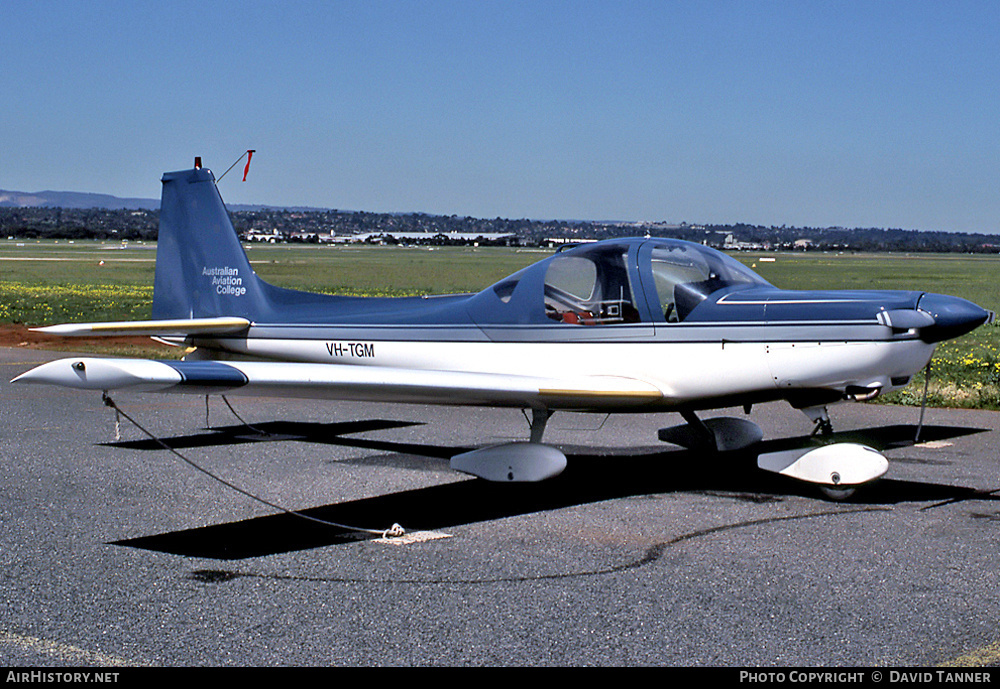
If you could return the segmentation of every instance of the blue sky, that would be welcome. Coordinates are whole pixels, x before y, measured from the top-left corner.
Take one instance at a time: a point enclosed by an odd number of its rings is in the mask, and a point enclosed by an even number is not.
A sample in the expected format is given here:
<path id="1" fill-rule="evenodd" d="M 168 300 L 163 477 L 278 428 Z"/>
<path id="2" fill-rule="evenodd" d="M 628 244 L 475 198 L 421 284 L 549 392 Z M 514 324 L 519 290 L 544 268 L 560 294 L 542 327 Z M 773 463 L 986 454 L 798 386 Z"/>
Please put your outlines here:
<path id="1" fill-rule="evenodd" d="M 81 2 L 5 0 L 0 25 L 0 64 L 5 102 L 0 110 L 0 188 L 27 191 L 55 189 L 158 198 L 160 172 L 189 167 L 197 154 L 219 175 L 248 147 L 257 150 L 246 184 L 236 169 L 219 184 L 226 202 L 513 217 L 895 227 L 1000 233 L 1000 2 L 722 2 L 567 2 L 415 1 L 263 2 Z"/>

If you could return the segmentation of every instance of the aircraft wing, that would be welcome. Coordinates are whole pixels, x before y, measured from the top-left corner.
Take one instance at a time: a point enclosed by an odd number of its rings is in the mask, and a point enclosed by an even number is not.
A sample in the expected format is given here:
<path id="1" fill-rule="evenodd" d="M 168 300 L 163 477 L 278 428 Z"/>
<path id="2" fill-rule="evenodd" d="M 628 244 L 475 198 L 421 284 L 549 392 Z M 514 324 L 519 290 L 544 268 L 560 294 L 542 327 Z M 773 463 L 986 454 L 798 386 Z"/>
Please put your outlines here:
<path id="1" fill-rule="evenodd" d="M 46 363 L 19 376 L 11 382 L 49 384 L 87 390 L 125 390 L 129 391 L 286 397 L 485 406 L 531 407 L 542 406 L 552 409 L 612 409 L 656 403 L 663 398 L 662 390 L 647 381 L 618 376 L 541 377 L 474 372 L 420 370 L 373 366 L 283 362 L 159 361 L 134 359 L 74 357 Z"/>

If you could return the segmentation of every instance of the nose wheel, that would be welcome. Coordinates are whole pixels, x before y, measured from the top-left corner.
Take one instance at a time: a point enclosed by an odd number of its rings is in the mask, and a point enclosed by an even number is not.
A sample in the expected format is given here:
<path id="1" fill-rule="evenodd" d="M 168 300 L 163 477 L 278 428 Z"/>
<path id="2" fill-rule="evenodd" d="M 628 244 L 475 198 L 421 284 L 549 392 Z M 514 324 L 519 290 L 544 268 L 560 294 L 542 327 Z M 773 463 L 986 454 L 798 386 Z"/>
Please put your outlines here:
<path id="1" fill-rule="evenodd" d="M 845 501 L 851 498 L 856 493 L 856 486 L 846 486 L 820 485 L 819 488 L 821 493 L 829 500 L 837 502 Z"/>
<path id="2" fill-rule="evenodd" d="M 814 484 L 825 497 L 832 501 L 843 501 L 853 496 L 857 488 L 884 475 L 888 469 L 888 461 L 881 453 L 867 446 L 851 443 L 836 443 L 758 454 L 758 467 L 766 471 L 771 471 L 802 481 Z"/>

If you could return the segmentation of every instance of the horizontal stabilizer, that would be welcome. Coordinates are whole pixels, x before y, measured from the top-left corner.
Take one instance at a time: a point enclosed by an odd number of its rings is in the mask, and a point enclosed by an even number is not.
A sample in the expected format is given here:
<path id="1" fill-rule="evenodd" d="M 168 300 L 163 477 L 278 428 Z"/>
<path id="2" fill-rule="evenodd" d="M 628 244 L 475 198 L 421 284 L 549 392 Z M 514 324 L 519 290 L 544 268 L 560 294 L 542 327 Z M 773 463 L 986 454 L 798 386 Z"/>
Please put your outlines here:
<path id="1" fill-rule="evenodd" d="M 90 336 L 127 336 L 144 335 L 170 337 L 179 337 L 189 335 L 229 334 L 243 331 L 249 327 L 250 321 L 244 318 L 233 317 L 182 319 L 64 324 L 34 328 L 33 331 L 54 335 L 75 337 Z"/>

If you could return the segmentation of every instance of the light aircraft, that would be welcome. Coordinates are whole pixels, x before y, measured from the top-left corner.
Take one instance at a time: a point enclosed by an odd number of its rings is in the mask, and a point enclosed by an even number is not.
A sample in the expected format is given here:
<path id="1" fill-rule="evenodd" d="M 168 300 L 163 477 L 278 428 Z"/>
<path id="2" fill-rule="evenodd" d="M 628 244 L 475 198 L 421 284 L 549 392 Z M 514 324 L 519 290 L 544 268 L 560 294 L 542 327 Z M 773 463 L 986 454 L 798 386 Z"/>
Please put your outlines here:
<path id="1" fill-rule="evenodd" d="M 554 411 L 611 412 L 679 412 L 687 423 L 659 431 L 662 440 L 711 453 L 746 448 L 763 439 L 760 427 L 745 418 L 699 418 L 700 411 L 784 400 L 816 422 L 816 430 L 830 432 L 827 405 L 844 400 L 864 400 L 905 386 L 928 363 L 938 342 L 959 336 L 992 319 L 993 314 L 961 298 L 916 291 L 790 291 L 777 288 L 734 259 L 700 244 L 657 238 L 613 239 L 563 250 L 475 294 L 403 298 L 362 298 L 306 293 L 272 286 L 256 276 L 236 235 L 210 170 L 199 167 L 164 174 L 151 321 L 56 325 L 39 329 L 58 335 L 150 335 L 162 341 L 196 348 L 181 361 L 73 357 L 47 363 L 18 376 L 14 382 L 52 384 L 88 390 L 274 396 L 520 408 L 531 412 L 529 440 L 481 448 L 454 456 L 451 467 L 493 481 L 539 481 L 561 473 L 568 461 L 560 449 L 542 443 L 547 420 Z M 889 464 L 881 453 L 860 444 L 836 443 L 758 455 L 758 467 L 819 485 L 835 499 L 884 474 Z"/>

